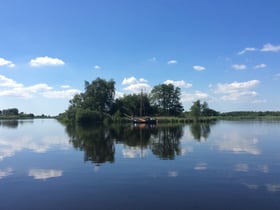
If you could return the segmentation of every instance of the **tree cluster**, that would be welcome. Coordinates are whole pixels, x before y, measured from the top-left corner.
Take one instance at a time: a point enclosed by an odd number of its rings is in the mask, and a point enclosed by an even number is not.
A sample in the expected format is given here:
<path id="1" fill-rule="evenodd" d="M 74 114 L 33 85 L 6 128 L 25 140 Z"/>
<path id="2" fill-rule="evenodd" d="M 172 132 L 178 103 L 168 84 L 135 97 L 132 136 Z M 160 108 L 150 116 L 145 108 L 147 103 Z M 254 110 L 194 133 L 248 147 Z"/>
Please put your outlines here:
<path id="1" fill-rule="evenodd" d="M 112 80 L 107 81 L 98 77 L 97 79 L 91 82 L 85 81 L 85 90 L 83 93 L 77 94 L 73 97 L 67 110 L 63 113 L 59 115 L 59 118 L 66 122 L 83 124 L 87 124 L 91 122 L 97 122 L 119 117 L 119 118 L 127 116 L 146 116 L 150 115 L 155 116 L 155 115 L 176 116 L 180 115 L 183 111 L 183 107 L 180 101 L 181 89 L 171 84 L 161 84 L 154 87 L 150 94 L 142 94 L 144 93 L 124 95 L 124 96 L 115 100 L 115 82 Z"/>

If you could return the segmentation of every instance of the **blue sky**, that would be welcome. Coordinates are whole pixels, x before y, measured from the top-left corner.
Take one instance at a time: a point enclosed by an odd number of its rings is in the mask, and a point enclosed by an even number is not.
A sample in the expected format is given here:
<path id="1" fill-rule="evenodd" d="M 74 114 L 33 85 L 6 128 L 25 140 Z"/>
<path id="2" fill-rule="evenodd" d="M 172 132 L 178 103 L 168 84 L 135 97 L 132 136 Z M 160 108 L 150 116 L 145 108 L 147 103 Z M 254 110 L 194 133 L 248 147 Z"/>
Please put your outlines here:
<path id="1" fill-rule="evenodd" d="M 210 107 L 218 111 L 254 110 L 252 111 L 280 110 L 280 51 L 280 2 L 276 0 L 162 0 L 27 0 L 1 0 L 0 11 L 0 109 L 16 107 L 21 111 L 28 113 L 56 115 L 66 110 L 73 95 L 84 90 L 84 80 L 91 81 L 99 77 L 105 79 L 113 79 L 116 83 L 117 96 L 132 93 L 139 93 L 142 89 L 148 93 L 156 84 L 171 83 L 181 88 L 181 101 L 187 111 L 195 100 L 207 101 Z"/>

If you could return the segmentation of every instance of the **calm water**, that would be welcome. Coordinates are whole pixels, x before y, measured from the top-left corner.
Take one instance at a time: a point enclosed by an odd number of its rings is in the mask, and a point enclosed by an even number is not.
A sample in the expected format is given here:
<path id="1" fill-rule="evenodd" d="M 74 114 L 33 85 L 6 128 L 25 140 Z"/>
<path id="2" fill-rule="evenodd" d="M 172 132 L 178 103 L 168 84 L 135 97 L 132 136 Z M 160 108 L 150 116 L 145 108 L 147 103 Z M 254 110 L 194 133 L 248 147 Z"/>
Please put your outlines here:
<path id="1" fill-rule="evenodd" d="M 255 121 L 237 122 L 231 122 L 221 121 L 211 125 L 204 124 L 150 128 L 140 128 L 127 126 L 106 128 L 102 127 L 80 128 L 67 128 L 54 120 L 29 120 L 25 121 L 0 121 L 0 209 L 153 209 L 206 209 L 225 210 L 236 209 L 241 210 L 245 209 L 280 210 L 280 122 L 259 122 Z"/>

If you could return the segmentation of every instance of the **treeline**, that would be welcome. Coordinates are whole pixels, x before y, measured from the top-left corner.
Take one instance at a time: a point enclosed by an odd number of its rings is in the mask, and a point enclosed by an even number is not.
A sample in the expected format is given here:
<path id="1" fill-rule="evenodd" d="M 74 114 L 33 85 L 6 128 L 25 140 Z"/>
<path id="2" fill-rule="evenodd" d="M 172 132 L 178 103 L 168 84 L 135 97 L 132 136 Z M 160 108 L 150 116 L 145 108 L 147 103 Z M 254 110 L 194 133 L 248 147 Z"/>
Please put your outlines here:
<path id="1" fill-rule="evenodd" d="M 91 82 L 85 81 L 85 91 L 79 94 L 77 94 L 70 100 L 70 104 L 67 110 L 59 115 L 58 119 L 67 123 L 90 124 L 88 123 L 97 122 L 119 121 L 128 120 L 134 116 L 164 116 L 171 117 L 169 116 L 182 117 L 191 116 L 196 120 L 203 116 L 216 116 L 219 114 L 214 110 L 209 108 L 207 103 L 205 102 L 201 104 L 199 100 L 193 103 L 190 112 L 184 113 L 183 105 L 180 101 L 181 91 L 180 87 L 176 87 L 172 84 L 161 84 L 154 86 L 150 93 L 148 94 L 141 92 L 137 94 L 129 94 L 119 98 L 115 99 L 115 82 L 112 80 L 107 81 L 98 77 L 97 79 Z"/>
<path id="2" fill-rule="evenodd" d="M 252 119 L 267 118 L 271 118 L 271 119 L 275 118 L 279 119 L 280 117 L 280 111 L 234 111 L 230 112 L 220 113 L 219 117 L 223 119 Z"/>
<path id="3" fill-rule="evenodd" d="M 18 112 L 20 111 L 16 108 L 8 108 L 10 109 L 6 109 L 0 110 L 0 119 L 8 119 L 25 118 L 33 118 L 35 117 L 34 114 L 30 113 L 32 114 L 27 114 L 22 112 Z"/>
<path id="4" fill-rule="evenodd" d="M 19 112 L 20 111 L 16 108 L 8 108 L 10 109 L 6 109 L 0 110 L 0 119 L 25 119 L 42 118 L 51 118 L 51 116 L 44 115 L 44 114 L 37 116 L 36 117 L 33 113 L 29 113 Z"/>

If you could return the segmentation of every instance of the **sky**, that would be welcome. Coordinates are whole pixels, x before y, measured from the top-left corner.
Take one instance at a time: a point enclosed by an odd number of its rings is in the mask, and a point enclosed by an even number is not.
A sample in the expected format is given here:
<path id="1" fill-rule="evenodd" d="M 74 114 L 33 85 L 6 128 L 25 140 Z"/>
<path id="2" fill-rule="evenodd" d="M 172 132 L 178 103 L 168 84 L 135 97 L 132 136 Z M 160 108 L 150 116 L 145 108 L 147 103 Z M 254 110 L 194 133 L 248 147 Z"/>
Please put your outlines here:
<path id="1" fill-rule="evenodd" d="M 280 15 L 280 0 L 274 0 L 119 0 L 1 0 L 0 9 L 0 110 L 10 108 L 18 108 L 20 112 L 51 115 L 56 115 L 65 111 L 69 105 L 69 101 L 74 95 L 84 91 L 84 81 L 94 81 L 97 77 L 108 80 L 113 79 L 116 83 L 116 98 L 127 94 L 144 92 L 149 93 L 155 85 L 170 83 L 181 88 L 181 101 L 186 112 L 195 100 L 207 101 L 209 107 L 221 112 L 236 111 L 280 111 L 280 31 L 279 25 Z"/>

